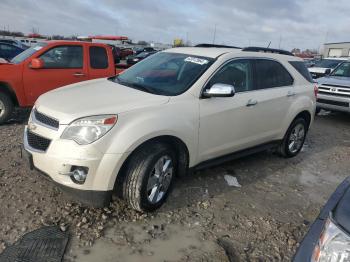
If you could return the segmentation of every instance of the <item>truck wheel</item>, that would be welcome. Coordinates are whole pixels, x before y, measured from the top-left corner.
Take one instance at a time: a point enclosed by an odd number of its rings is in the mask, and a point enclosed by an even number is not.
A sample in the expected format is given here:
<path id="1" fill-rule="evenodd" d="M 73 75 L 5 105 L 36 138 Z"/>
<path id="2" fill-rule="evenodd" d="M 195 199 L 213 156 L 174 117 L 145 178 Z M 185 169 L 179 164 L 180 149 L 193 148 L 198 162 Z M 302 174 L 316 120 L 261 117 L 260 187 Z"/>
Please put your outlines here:
<path id="1" fill-rule="evenodd" d="M 7 121 L 10 117 L 13 111 L 14 107 L 13 103 L 10 98 L 6 94 L 0 93 L 0 124 L 2 124 Z"/>
<path id="2" fill-rule="evenodd" d="M 296 156 L 301 150 L 304 144 L 307 132 L 307 124 L 304 118 L 296 118 L 292 123 L 287 131 L 285 136 L 278 149 L 278 153 L 282 156 L 288 158 L 290 158 Z"/>
<path id="3" fill-rule="evenodd" d="M 174 152 L 168 146 L 158 143 L 140 149 L 132 155 L 128 162 L 123 188 L 123 196 L 130 206 L 136 210 L 143 212 L 147 212 L 152 211 L 160 207 L 165 201 L 168 195 L 175 176 L 176 168 L 176 158 Z"/>

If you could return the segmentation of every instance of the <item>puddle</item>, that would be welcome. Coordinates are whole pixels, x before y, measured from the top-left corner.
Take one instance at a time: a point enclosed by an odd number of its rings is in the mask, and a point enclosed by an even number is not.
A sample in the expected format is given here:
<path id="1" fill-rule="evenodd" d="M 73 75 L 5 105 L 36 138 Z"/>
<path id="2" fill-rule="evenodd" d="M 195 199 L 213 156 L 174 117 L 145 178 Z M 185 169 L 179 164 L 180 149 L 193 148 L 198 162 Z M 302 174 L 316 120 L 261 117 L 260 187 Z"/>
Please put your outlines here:
<path id="1" fill-rule="evenodd" d="M 96 242 L 87 252 L 85 248 L 80 248 L 75 252 L 76 257 L 75 262 L 94 262 L 98 261 L 111 262 L 123 261 L 134 262 L 176 261 L 180 260 L 186 256 L 195 257 L 204 253 L 214 252 L 218 247 L 214 242 L 208 241 L 203 241 L 196 230 L 176 225 L 170 225 L 162 226 L 148 230 L 140 226 L 128 225 L 123 230 L 111 229 L 106 232 L 105 236 Z"/>

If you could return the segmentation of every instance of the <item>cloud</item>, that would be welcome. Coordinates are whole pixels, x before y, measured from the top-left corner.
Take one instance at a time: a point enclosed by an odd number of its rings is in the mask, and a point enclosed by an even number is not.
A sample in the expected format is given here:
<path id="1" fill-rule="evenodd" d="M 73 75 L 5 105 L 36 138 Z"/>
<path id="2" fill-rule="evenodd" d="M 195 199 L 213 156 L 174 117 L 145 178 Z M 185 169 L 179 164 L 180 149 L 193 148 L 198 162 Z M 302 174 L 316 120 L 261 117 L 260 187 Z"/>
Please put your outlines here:
<path id="1" fill-rule="evenodd" d="M 36 0 L 0 0 L 0 28 L 9 26 L 11 30 L 21 31 L 28 33 L 34 28 L 38 28 L 40 33 L 50 35 L 56 34 L 71 35 L 115 34 L 128 36 L 134 40 L 143 40 L 170 43 L 176 38 L 188 38 L 193 43 L 212 42 L 214 37 L 214 30 L 216 26 L 215 42 L 239 46 L 256 45 L 266 46 L 271 40 L 271 46 L 290 49 L 294 47 L 309 48 L 319 48 L 324 41 L 346 41 L 350 31 L 349 22 L 350 4 L 349 0 L 340 0 L 336 2 L 328 0 L 222 0 L 208 0 L 204 1 L 194 0 L 140 0 L 136 1 L 126 0 L 102 0 L 98 1 L 88 0 L 64 0 L 58 1 Z"/>

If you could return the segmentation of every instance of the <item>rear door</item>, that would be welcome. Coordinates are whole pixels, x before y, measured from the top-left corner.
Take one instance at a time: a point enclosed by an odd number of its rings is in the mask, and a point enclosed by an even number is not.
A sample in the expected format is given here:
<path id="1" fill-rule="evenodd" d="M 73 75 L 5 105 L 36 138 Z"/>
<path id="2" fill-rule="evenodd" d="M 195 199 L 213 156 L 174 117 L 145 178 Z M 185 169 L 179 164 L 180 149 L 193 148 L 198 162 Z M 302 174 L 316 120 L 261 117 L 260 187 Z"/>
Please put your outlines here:
<path id="1" fill-rule="evenodd" d="M 77 45 L 59 45 L 51 48 L 38 57 L 45 63 L 42 69 L 32 69 L 29 64 L 24 67 L 23 77 L 23 81 L 27 99 L 29 104 L 33 104 L 40 95 L 53 89 L 78 82 L 83 81 L 88 79 L 88 72 L 86 63 L 84 63 L 84 49 L 83 45 L 75 44 Z"/>
<path id="2" fill-rule="evenodd" d="M 103 46 L 89 46 L 88 55 L 89 53 L 89 79 L 108 77 L 115 75 L 115 68 L 114 57 L 112 56 L 112 52 L 111 48 L 107 52 L 107 48 Z"/>
<path id="3" fill-rule="evenodd" d="M 284 66 L 279 62 L 272 59 L 254 59 L 255 68 L 254 75 L 254 90 L 251 94 L 250 100 L 256 102 L 256 105 L 252 106 L 257 112 L 251 120 L 251 121 L 255 123 L 254 127 L 257 132 L 250 138 L 258 144 L 269 142 L 278 138 L 283 128 L 284 120 L 288 113 L 291 105 L 296 96 L 296 92 L 293 86 L 294 82 L 294 79 Z"/>

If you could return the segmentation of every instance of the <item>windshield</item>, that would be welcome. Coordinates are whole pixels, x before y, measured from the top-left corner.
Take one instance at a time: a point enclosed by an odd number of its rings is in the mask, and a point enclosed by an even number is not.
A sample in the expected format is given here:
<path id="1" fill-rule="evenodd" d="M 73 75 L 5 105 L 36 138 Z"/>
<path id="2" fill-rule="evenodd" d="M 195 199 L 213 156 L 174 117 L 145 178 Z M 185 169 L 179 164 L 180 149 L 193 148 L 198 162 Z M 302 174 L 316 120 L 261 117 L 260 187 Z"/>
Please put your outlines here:
<path id="1" fill-rule="evenodd" d="M 146 57 L 151 53 L 147 52 L 142 52 L 139 54 L 135 56 L 138 58 L 144 58 Z"/>
<path id="2" fill-rule="evenodd" d="M 160 95 L 173 96 L 178 95 L 188 90 L 195 81 L 207 70 L 214 60 L 213 58 L 201 57 L 184 54 L 165 52 L 161 52 L 148 57 L 130 68 L 118 76 L 114 78 L 114 81 L 123 85 L 138 89 L 144 91 Z"/>
<path id="3" fill-rule="evenodd" d="M 26 59 L 34 54 L 34 53 L 38 51 L 42 48 L 48 44 L 43 42 L 38 44 L 33 47 L 27 49 L 16 56 L 10 61 L 11 63 L 18 64 L 22 62 Z"/>
<path id="4" fill-rule="evenodd" d="M 331 76 L 344 77 L 350 77 L 350 62 L 345 62 L 343 63 L 336 68 L 331 75 Z"/>
<path id="5" fill-rule="evenodd" d="M 316 60 L 314 67 L 329 68 L 334 68 L 343 61 L 339 60 L 331 59 L 325 59 L 317 61 Z"/>

